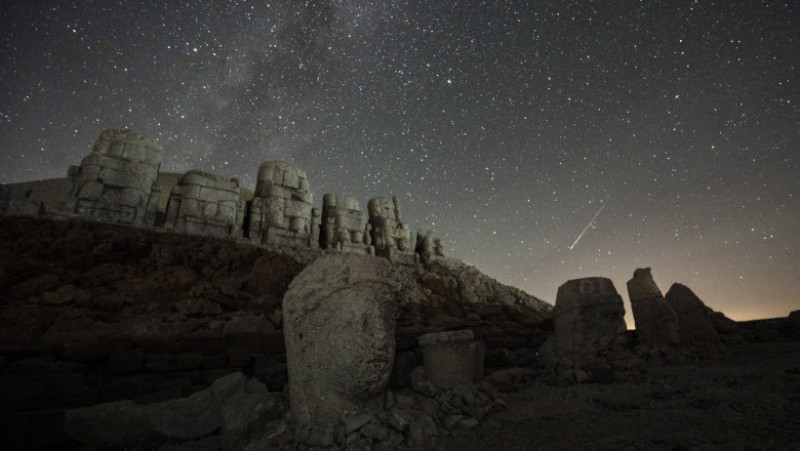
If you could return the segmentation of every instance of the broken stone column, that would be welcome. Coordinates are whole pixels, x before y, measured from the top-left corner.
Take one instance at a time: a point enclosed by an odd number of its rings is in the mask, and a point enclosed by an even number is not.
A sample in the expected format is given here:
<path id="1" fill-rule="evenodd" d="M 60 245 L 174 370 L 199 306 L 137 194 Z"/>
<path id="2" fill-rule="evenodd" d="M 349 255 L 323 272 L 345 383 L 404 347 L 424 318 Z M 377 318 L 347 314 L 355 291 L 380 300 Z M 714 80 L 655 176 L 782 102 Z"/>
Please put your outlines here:
<path id="1" fill-rule="evenodd" d="M 652 276 L 650 268 L 640 268 L 635 270 L 633 277 L 627 282 L 627 286 L 637 335 L 643 344 L 654 347 L 664 347 L 676 345 L 680 339 L 677 317 L 672 309 L 666 302 Z"/>
<path id="2" fill-rule="evenodd" d="M 484 346 L 482 342 L 474 340 L 472 329 L 446 332 L 430 333 L 420 336 L 418 341 L 423 354 L 424 377 L 438 387 L 449 388 L 462 383 L 473 383 L 482 379 L 484 370 Z"/>
<path id="3" fill-rule="evenodd" d="M 345 196 L 330 194 L 325 194 L 323 198 L 322 217 L 322 229 L 320 235 L 320 247 L 324 249 L 334 249 L 345 252 L 369 254 L 371 239 L 368 232 L 370 227 L 364 212 L 360 207 L 356 199 Z"/>
<path id="4" fill-rule="evenodd" d="M 180 233 L 222 236 L 235 236 L 240 230 L 242 223 L 240 199 L 240 187 L 237 179 L 229 179 L 193 169 L 185 174 L 172 189 L 167 207 L 165 226 Z"/>
<path id="5" fill-rule="evenodd" d="M 379 197 L 368 200 L 369 225 L 371 225 L 372 243 L 375 248 L 376 255 L 402 263 L 411 264 L 415 263 L 414 252 L 411 242 L 411 232 L 408 226 L 401 221 L 399 200 L 395 197 L 390 199 L 386 197 Z"/>
<path id="6" fill-rule="evenodd" d="M 320 446 L 328 446 L 333 440 L 333 428 L 341 414 L 347 411 L 375 411 L 381 408 L 385 392 L 392 370 L 395 351 L 395 329 L 397 305 L 401 284 L 393 265 L 384 259 L 364 255 L 346 254 L 333 254 L 319 259 L 302 271 L 291 283 L 283 301 L 285 343 L 290 392 L 291 416 L 300 426 L 301 440 Z"/>
<path id="7" fill-rule="evenodd" d="M 155 208 L 155 203 L 150 201 L 162 158 L 162 147 L 150 138 L 129 130 L 104 130 L 98 138 L 90 155 L 86 156 L 73 180 L 72 196 L 74 200 L 74 213 L 102 221 L 141 225 L 148 216 L 154 216 L 153 212 L 148 213 L 148 208 Z"/>
<path id="8" fill-rule="evenodd" d="M 626 330 L 623 302 L 610 279 L 598 277 L 569 280 L 559 287 L 554 310 L 554 324 L 555 334 L 548 339 L 539 351 L 539 360 L 541 364 L 558 370 L 560 374 L 580 380 L 591 379 L 593 372 L 606 368 L 605 362 L 600 356 L 601 352 L 610 348 L 617 335 Z"/>
<path id="9" fill-rule="evenodd" d="M 305 172 L 290 163 L 277 161 L 267 161 L 259 167 L 256 190 L 250 204 L 248 234 L 251 240 L 266 244 L 288 246 L 317 247 L 319 242 L 318 228 L 319 210 L 312 207 L 313 195 Z"/>

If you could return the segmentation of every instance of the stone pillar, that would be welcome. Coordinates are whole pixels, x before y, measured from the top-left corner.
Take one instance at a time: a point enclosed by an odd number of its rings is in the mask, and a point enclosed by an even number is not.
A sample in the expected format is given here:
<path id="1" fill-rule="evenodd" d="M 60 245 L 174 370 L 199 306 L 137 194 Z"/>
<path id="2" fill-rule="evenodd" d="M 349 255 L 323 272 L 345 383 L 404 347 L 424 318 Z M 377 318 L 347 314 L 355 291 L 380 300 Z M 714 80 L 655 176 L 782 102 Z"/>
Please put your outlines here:
<path id="1" fill-rule="evenodd" d="M 319 259 L 302 271 L 291 283 L 283 300 L 284 332 L 290 392 L 291 416 L 300 426 L 300 440 L 320 446 L 327 446 L 333 441 L 333 428 L 341 414 L 347 411 L 377 411 L 381 407 L 394 362 L 396 313 L 401 284 L 392 264 L 381 258 L 352 254 L 333 254 Z"/>
<path id="2" fill-rule="evenodd" d="M 473 383 L 482 379 L 484 370 L 484 346 L 482 342 L 474 340 L 472 329 L 446 332 L 430 333 L 420 336 L 418 341 L 423 354 L 423 362 L 425 373 L 425 378 L 438 387 L 447 388 L 464 383 Z"/>
<path id="3" fill-rule="evenodd" d="M 643 344 L 656 347 L 664 347 L 677 344 L 680 340 L 677 319 L 674 311 L 665 301 L 651 274 L 650 268 L 640 268 L 635 270 L 633 277 L 627 282 L 627 286 L 637 335 Z"/>

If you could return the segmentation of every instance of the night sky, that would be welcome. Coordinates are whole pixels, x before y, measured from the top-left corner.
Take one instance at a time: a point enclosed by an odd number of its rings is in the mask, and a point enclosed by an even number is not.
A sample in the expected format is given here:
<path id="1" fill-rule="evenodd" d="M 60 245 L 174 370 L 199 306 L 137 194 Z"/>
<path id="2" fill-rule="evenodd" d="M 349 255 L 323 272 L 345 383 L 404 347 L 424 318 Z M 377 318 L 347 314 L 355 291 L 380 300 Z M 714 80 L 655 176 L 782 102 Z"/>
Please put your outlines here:
<path id="1" fill-rule="evenodd" d="M 196 168 L 239 179 L 245 187 L 254 188 L 258 164 L 267 160 L 287 160 L 306 170 L 318 205 L 326 192 L 352 195 L 365 207 L 369 197 L 398 195 L 409 226 L 433 228 L 443 238 L 447 255 L 470 262 L 489 275 L 550 302 L 565 280 L 590 276 L 609 276 L 627 301 L 626 282 L 637 267 L 649 266 L 664 293 L 675 280 L 689 286 L 709 305 L 737 320 L 782 316 L 800 307 L 800 5 L 797 1 L 616 1 L 275 1 L 0 1 L 0 184 L 64 176 L 68 165 L 80 163 L 103 128 L 130 128 L 155 138 L 165 147 L 162 171 L 181 172 Z"/>

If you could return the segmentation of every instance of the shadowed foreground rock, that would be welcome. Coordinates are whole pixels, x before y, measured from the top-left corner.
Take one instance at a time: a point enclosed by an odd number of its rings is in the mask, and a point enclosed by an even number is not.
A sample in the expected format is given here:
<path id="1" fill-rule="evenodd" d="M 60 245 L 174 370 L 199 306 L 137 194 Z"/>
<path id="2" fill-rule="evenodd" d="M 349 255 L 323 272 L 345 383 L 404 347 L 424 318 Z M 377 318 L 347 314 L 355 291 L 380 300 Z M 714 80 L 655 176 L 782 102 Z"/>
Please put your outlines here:
<path id="1" fill-rule="evenodd" d="M 554 321 L 555 335 L 550 337 L 539 351 L 540 361 L 544 366 L 556 369 L 560 375 L 580 381 L 600 378 L 599 372 L 609 372 L 610 368 L 598 357 L 598 353 L 611 347 L 612 343 L 619 333 L 626 330 L 622 298 L 618 295 L 610 279 L 599 277 L 569 280 L 559 287 L 554 312 L 555 317 Z"/>
<path id="2" fill-rule="evenodd" d="M 300 425 L 300 440 L 325 447 L 333 442 L 333 428 L 341 414 L 347 411 L 372 411 L 382 407 L 383 395 L 391 374 L 395 351 L 395 331 L 398 297 L 402 286 L 395 269 L 387 260 L 364 255 L 344 254 L 323 257 L 302 271 L 290 285 L 283 302 L 286 351 L 290 390 L 291 416 Z"/>
<path id="3" fill-rule="evenodd" d="M 633 278 L 627 282 L 627 286 L 637 334 L 641 342 L 648 346 L 658 347 L 673 346 L 679 343 L 680 337 L 678 327 L 678 320 L 673 310 L 665 301 L 660 290 L 653 279 L 649 268 L 640 268 L 635 270 Z"/>
<path id="4" fill-rule="evenodd" d="M 171 441 L 183 441 L 201 438 L 221 429 L 222 441 L 234 446 L 241 445 L 239 441 L 251 423 L 264 424 L 267 420 L 275 418 L 280 412 L 274 399 L 263 384 L 254 379 L 249 381 L 242 373 L 234 373 L 218 380 L 209 388 L 185 398 L 144 405 L 138 405 L 128 400 L 96 405 L 88 408 L 68 410 L 65 415 L 65 430 L 69 436 L 78 441 L 95 448 L 116 447 L 153 447 Z"/>

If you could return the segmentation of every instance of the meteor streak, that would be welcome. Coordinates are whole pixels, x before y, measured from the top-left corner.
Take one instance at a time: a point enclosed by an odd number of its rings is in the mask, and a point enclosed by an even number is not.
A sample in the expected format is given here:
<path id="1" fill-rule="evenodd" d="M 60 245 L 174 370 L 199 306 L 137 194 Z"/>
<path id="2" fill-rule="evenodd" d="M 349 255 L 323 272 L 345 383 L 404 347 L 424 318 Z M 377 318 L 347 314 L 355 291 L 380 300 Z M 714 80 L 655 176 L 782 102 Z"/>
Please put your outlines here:
<path id="1" fill-rule="evenodd" d="M 599 215 L 605 206 L 605 204 L 603 204 L 591 220 L 586 226 L 569 248 L 569 250 L 572 250 L 579 241 L 588 230 Z"/>

